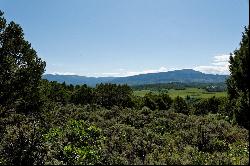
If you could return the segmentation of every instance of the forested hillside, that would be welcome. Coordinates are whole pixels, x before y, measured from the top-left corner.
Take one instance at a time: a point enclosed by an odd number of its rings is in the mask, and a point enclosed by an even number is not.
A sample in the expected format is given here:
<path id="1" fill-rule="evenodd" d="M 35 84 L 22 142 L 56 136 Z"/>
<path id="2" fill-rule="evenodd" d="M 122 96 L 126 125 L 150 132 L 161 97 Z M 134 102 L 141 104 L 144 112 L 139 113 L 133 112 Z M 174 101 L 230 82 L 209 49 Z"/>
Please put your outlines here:
<path id="1" fill-rule="evenodd" d="M 51 81 L 56 81 L 60 83 L 62 83 L 64 82 L 68 84 L 77 85 L 81 85 L 86 84 L 86 85 L 94 87 L 97 84 L 110 82 L 115 78 L 113 77 L 101 77 L 95 78 L 97 77 L 89 77 L 74 75 L 66 75 L 50 74 L 46 74 L 41 78 Z"/>
<path id="2" fill-rule="evenodd" d="M 126 83 L 130 85 L 138 85 L 147 84 L 166 83 L 174 82 L 189 83 L 193 82 L 204 83 L 214 83 L 225 82 L 227 75 L 221 75 L 207 74 L 197 71 L 190 69 L 181 69 L 183 70 L 179 70 L 164 72 L 154 73 L 142 74 L 133 76 L 117 78 L 113 80 L 112 79 L 112 83 L 117 83 L 119 84 Z"/>
<path id="3" fill-rule="evenodd" d="M 249 41 L 249 26 L 244 30 L 239 49 L 235 50 L 234 55 L 230 59 L 230 76 L 227 82 L 228 97 L 195 98 L 179 97 L 171 98 L 167 92 L 162 92 L 158 94 L 149 93 L 142 97 L 133 95 L 133 90 L 129 85 L 105 84 L 99 84 L 94 87 L 83 85 L 74 85 L 42 79 L 46 64 L 37 54 L 29 42 L 25 40 L 21 26 L 13 22 L 8 23 L 0 11 L 0 165 L 7 165 L 51 165 L 68 164 L 66 165 L 121 164 L 129 165 L 140 164 L 183 165 L 190 164 L 203 165 L 207 164 L 224 165 L 249 165 L 249 106 L 249 68 L 247 63 L 249 59 L 248 45 Z"/>

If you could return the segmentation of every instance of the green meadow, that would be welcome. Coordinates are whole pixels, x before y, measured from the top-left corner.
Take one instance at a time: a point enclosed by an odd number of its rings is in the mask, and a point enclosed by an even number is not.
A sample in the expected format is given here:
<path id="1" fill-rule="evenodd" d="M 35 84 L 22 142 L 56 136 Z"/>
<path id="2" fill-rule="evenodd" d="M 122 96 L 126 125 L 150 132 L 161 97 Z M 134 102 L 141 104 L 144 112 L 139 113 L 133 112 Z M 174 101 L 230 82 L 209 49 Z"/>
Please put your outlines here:
<path id="1" fill-rule="evenodd" d="M 226 97 L 227 95 L 227 93 L 225 92 L 208 92 L 204 89 L 196 88 L 187 88 L 183 90 L 170 89 L 168 90 L 161 90 L 165 92 L 166 92 L 173 98 L 177 97 L 178 96 L 182 97 L 186 97 L 187 95 L 193 98 L 209 98 L 214 96 L 217 97 Z M 136 90 L 135 92 L 134 90 L 134 95 L 143 97 L 146 93 L 153 92 L 151 93 L 159 94 L 160 92 L 161 91 L 144 90 Z"/>

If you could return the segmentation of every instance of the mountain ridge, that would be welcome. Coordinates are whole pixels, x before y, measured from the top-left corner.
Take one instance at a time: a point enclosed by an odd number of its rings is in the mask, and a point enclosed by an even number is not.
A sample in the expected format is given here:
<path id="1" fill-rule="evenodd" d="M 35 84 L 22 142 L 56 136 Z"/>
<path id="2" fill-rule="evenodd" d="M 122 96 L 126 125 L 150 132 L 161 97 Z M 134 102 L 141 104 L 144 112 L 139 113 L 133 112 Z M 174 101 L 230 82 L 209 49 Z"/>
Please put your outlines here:
<path id="1" fill-rule="evenodd" d="M 227 79 L 228 75 L 210 74 L 206 74 L 199 71 L 196 71 L 192 69 L 181 69 L 183 70 L 178 70 L 163 72 L 154 73 L 140 74 L 131 76 L 123 77 L 91 77 L 75 75 L 71 75 L 47 74 L 43 75 L 43 79 L 46 79 L 50 81 L 56 81 L 61 83 L 64 82 L 68 84 L 74 84 L 72 85 L 82 84 L 86 84 L 90 86 L 95 86 L 96 84 L 105 83 L 114 83 L 119 84 L 138 85 L 148 84 L 161 83 L 178 82 L 187 83 L 193 82 L 210 83 L 214 83 L 223 82 Z"/>

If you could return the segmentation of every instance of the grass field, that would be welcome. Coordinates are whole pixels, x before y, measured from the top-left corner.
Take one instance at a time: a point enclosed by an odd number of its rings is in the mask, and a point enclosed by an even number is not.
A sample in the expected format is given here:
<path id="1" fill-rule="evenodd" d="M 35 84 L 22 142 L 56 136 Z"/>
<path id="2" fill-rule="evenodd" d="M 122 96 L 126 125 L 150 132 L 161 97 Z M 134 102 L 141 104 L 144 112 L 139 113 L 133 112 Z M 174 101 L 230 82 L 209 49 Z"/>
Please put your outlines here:
<path id="1" fill-rule="evenodd" d="M 217 97 L 226 97 L 227 95 L 227 93 L 225 92 L 207 92 L 207 91 L 203 89 L 193 88 L 187 88 L 184 90 L 178 90 L 172 89 L 168 90 L 168 94 L 173 98 L 178 97 L 176 96 L 185 97 L 188 95 L 191 97 L 196 98 L 209 98 L 214 96 Z M 144 90 L 140 90 L 138 91 L 134 91 L 134 93 L 135 95 L 143 97 L 145 94 L 151 92 L 157 94 L 160 92 L 156 91 Z"/>

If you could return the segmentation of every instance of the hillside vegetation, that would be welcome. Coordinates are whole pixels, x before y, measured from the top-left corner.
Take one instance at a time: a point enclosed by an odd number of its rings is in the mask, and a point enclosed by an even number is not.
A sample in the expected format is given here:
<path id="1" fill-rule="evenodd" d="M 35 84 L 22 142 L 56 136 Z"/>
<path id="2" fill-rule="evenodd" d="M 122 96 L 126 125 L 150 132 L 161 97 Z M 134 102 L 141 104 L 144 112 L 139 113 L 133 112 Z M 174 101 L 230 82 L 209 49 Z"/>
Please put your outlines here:
<path id="1" fill-rule="evenodd" d="M 249 113 L 249 69 L 243 62 L 249 61 L 248 45 L 249 27 L 245 30 L 240 48 L 230 60 L 230 77 L 227 82 L 228 96 L 222 97 L 215 96 L 207 98 L 177 97 L 170 97 L 170 90 L 154 93 L 147 93 L 143 96 L 136 96 L 130 86 L 107 83 L 90 87 L 86 85 L 74 85 L 41 79 L 45 69 L 46 63 L 39 58 L 29 42 L 25 40 L 22 28 L 14 22 L 8 23 L 0 11 L 0 165 L 88 165 L 101 164 L 105 165 L 124 164 L 139 164 L 184 165 L 188 164 L 203 165 L 207 164 L 226 165 L 249 165 L 249 122 L 247 118 Z"/>

